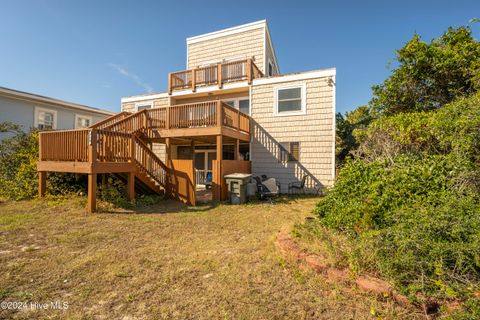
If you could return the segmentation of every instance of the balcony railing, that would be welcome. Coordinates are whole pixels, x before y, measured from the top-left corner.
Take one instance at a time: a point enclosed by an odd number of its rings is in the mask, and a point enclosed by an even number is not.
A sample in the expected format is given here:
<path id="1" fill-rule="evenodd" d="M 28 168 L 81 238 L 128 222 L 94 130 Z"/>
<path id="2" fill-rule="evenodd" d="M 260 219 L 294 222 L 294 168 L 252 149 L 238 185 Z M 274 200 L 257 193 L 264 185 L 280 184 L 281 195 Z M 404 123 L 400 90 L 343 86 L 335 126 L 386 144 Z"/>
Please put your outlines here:
<path id="1" fill-rule="evenodd" d="M 250 85 L 253 79 L 263 77 L 262 73 L 250 58 L 242 60 L 228 62 L 176 72 L 170 73 L 169 79 L 168 91 L 170 95 L 174 90 L 189 90 L 196 91 L 196 87 L 216 85 L 221 89 L 225 83 L 240 81 L 247 81 Z"/>

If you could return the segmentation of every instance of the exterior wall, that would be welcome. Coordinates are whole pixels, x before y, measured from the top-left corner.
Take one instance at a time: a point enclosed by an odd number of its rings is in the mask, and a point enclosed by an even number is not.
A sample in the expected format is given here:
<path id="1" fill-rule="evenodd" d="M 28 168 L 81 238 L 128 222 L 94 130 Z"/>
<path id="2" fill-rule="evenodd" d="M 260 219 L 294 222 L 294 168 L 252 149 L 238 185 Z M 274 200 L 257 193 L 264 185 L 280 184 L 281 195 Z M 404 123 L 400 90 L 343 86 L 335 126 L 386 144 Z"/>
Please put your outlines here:
<path id="1" fill-rule="evenodd" d="M 23 130 L 27 131 L 34 127 L 35 119 L 35 107 L 55 110 L 57 113 L 57 125 L 56 129 L 71 129 L 75 128 L 75 114 L 83 115 L 92 117 L 92 124 L 104 119 L 108 117 L 108 115 L 101 114 L 85 110 L 75 110 L 75 109 L 31 101 L 17 99 L 9 97 L 0 96 L 0 122 L 7 121 L 13 122 L 21 125 Z M 0 134 L 1 139 L 3 134 Z"/>
<path id="2" fill-rule="evenodd" d="M 138 101 L 132 102 L 122 102 L 122 111 L 131 112 L 136 112 L 136 105 L 139 103 L 148 103 L 153 102 L 153 107 L 155 108 L 164 107 L 169 105 L 169 98 L 168 96 L 159 98 L 152 99 L 145 95 L 145 99 L 139 99 Z"/>
<path id="3" fill-rule="evenodd" d="M 244 58 L 253 57 L 255 63 L 260 70 L 265 71 L 264 65 L 264 44 L 265 30 L 264 26 L 259 26 L 259 28 L 239 33 L 216 38 L 194 43 L 187 44 L 187 70 L 203 64 L 217 62 L 223 59 L 240 58 Z"/>
<path id="4" fill-rule="evenodd" d="M 267 75 L 268 75 L 268 65 L 269 61 L 272 63 L 273 67 L 273 74 L 274 76 L 278 75 L 277 70 L 279 70 L 278 67 L 274 54 L 274 51 L 267 37 L 266 44 L 266 50 L 265 54 L 266 56 L 265 67 L 266 65 L 264 74 Z"/>
<path id="5" fill-rule="evenodd" d="M 332 186 L 334 177 L 334 144 L 335 134 L 334 125 L 335 99 L 334 95 L 335 91 L 334 85 L 329 82 L 330 77 L 319 78 L 297 81 L 271 84 L 253 85 L 251 95 L 252 139 L 251 145 L 252 165 L 252 174 L 257 175 L 267 174 L 267 176 L 277 178 L 281 183 L 282 192 L 288 192 L 288 183 L 301 180 L 304 175 L 308 175 L 307 185 L 311 188 L 319 183 L 324 186 Z M 274 88 L 286 85 L 306 85 L 306 115 L 274 116 Z M 296 162 L 280 162 L 280 142 L 300 142 L 300 160 Z"/>

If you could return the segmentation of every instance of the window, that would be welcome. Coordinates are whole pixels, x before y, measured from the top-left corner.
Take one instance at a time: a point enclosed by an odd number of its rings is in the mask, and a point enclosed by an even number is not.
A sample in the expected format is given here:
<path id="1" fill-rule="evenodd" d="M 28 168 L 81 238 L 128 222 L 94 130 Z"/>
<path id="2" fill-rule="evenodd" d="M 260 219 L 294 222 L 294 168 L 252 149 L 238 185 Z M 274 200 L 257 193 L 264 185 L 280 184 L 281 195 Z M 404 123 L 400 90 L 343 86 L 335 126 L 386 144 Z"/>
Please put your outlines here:
<path id="1" fill-rule="evenodd" d="M 275 105 L 274 106 L 274 115 L 297 115 L 306 113 L 305 96 L 305 85 L 301 86 L 289 87 L 276 88 L 274 94 Z"/>
<path id="2" fill-rule="evenodd" d="M 80 115 L 76 114 L 75 117 L 75 128 L 85 128 L 89 127 L 92 123 L 92 117 L 83 115 Z"/>
<path id="3" fill-rule="evenodd" d="M 250 103 L 250 102 L 248 98 L 244 97 L 240 98 L 233 98 L 229 100 L 224 100 L 223 102 L 226 104 L 230 105 L 230 106 L 240 110 L 241 112 L 247 114 L 247 116 L 250 112 L 250 107 L 249 109 Z"/>
<path id="4" fill-rule="evenodd" d="M 149 109 L 153 107 L 153 102 L 151 101 L 147 101 L 149 102 L 140 102 L 135 104 L 136 109 L 137 111 L 141 111 L 145 109 Z"/>
<path id="5" fill-rule="evenodd" d="M 249 99 L 242 99 L 244 100 L 239 100 L 239 110 L 243 113 L 248 115 L 250 113 L 249 109 L 249 105 L 250 103 Z"/>
<path id="6" fill-rule="evenodd" d="M 268 66 L 268 76 L 273 76 L 273 65 L 271 61 L 269 59 Z"/>
<path id="7" fill-rule="evenodd" d="M 56 129 L 57 125 L 57 111 L 49 109 L 45 109 L 36 107 L 35 110 L 34 126 L 39 129 L 42 130 L 47 130 Z"/>
<path id="8" fill-rule="evenodd" d="M 300 143 L 298 142 L 282 142 L 284 143 L 280 143 L 280 161 L 282 162 L 286 162 L 299 161 L 300 157 Z"/>

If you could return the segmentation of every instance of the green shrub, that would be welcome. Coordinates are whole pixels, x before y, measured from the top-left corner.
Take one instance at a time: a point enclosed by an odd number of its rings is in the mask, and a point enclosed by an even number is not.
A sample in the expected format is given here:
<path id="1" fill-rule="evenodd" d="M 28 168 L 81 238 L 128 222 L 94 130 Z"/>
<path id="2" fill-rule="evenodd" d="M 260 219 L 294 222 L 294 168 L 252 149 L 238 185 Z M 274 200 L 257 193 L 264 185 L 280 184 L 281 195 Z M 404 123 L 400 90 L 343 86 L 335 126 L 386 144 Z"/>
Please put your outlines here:
<path id="1" fill-rule="evenodd" d="M 476 194 L 472 193 L 461 194 L 453 189 L 450 176 L 454 166 L 446 156 L 432 156 L 419 159 L 404 156 L 396 159 L 394 165 L 384 162 L 367 163 L 357 160 L 348 162 L 342 170 L 336 185 L 324 199 L 318 203 L 315 211 L 325 226 L 345 231 L 354 239 L 354 254 L 359 269 L 379 273 L 393 282 L 405 293 L 414 297 L 417 292 L 448 298 L 461 296 L 467 285 L 480 283 L 480 203 Z"/>
<path id="2" fill-rule="evenodd" d="M 30 132 L 26 133 L 22 131 L 16 126 L 4 122 L 0 126 L 3 132 L 8 131 L 13 135 L 0 141 L 0 196 L 8 199 L 17 200 L 30 199 L 36 197 L 38 190 L 38 176 L 37 171 L 38 149 L 38 132 L 34 130 Z M 47 174 L 47 190 L 50 195 L 63 195 L 71 193 L 75 193 L 86 192 L 87 180 L 85 175 L 80 175 L 68 173 L 52 173 Z"/>
<path id="3" fill-rule="evenodd" d="M 436 111 L 424 112 L 402 113 L 374 120 L 368 127 L 355 133 L 359 142 L 355 160 L 348 160 L 341 170 L 335 185 L 317 205 L 315 212 L 324 226 L 342 231 L 350 237 L 353 248 L 349 252 L 354 270 L 375 273 L 391 281 L 397 289 L 415 299 L 424 296 L 432 296 L 442 299 L 466 299 L 465 307 L 454 316 L 460 319 L 473 319 L 479 316 L 478 294 L 480 287 L 480 93 L 446 105 Z M 477 298 L 472 296 L 471 292 L 477 292 Z"/>

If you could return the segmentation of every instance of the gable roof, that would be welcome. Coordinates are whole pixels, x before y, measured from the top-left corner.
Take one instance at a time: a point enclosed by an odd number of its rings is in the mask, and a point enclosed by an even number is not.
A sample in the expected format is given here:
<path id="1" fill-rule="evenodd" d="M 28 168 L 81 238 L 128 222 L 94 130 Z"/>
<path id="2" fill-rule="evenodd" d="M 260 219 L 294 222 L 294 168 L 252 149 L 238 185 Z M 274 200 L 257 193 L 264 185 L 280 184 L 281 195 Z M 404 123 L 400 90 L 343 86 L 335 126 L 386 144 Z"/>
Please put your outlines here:
<path id="1" fill-rule="evenodd" d="M 37 102 L 45 103 L 58 106 L 66 107 L 79 110 L 88 111 L 105 115 L 114 115 L 115 112 L 105 110 L 74 103 L 53 98 L 40 95 L 3 87 L 0 87 L 0 96 L 5 96 L 20 99 Z"/>

